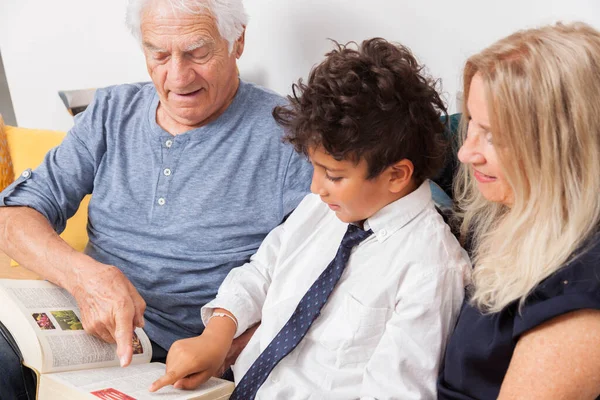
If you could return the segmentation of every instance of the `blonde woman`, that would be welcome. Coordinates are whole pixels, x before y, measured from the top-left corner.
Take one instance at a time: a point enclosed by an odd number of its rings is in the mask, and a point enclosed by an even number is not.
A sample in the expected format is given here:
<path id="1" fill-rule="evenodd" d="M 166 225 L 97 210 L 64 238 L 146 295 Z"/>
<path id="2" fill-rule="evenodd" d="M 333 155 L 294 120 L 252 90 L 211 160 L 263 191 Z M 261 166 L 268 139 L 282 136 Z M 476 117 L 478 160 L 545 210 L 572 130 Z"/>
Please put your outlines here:
<path id="1" fill-rule="evenodd" d="M 438 385 L 439 399 L 595 399 L 600 392 L 600 33 L 589 26 L 579 23 L 517 32 L 468 59 L 464 73 L 465 113 L 463 142 L 458 155 L 462 165 L 457 181 L 459 209 L 462 217 L 461 236 L 471 251 L 474 268 L 473 283 L 447 350 Z"/>

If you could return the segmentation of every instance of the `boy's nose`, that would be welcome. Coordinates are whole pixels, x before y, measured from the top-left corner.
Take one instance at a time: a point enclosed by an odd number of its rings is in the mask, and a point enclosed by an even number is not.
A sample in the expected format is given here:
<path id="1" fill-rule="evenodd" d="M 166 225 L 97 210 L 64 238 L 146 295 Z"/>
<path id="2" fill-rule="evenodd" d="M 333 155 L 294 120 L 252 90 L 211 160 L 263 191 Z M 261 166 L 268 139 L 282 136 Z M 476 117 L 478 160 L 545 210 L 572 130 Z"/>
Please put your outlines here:
<path id="1" fill-rule="evenodd" d="M 316 183 L 314 177 L 311 183 L 310 189 L 313 194 L 320 194 L 319 191 L 318 185 Z"/>
<path id="2" fill-rule="evenodd" d="M 313 176 L 310 188 L 311 192 L 320 196 L 325 196 L 327 193 L 320 181 L 319 176 L 318 178 L 316 170 L 313 174 Z"/>

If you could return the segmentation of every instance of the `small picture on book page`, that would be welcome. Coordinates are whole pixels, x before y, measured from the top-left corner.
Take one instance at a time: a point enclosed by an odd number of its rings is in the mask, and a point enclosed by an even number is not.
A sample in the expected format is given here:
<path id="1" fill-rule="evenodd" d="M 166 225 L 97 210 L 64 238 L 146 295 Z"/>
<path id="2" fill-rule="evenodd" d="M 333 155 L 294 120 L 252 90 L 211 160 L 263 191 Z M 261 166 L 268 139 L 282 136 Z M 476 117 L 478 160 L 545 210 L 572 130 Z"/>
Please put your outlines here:
<path id="1" fill-rule="evenodd" d="M 83 330 L 83 326 L 81 322 L 75 313 L 71 310 L 65 310 L 63 311 L 51 311 L 51 313 L 54 317 L 63 331 L 68 330 Z"/>
<path id="2" fill-rule="evenodd" d="M 41 330 L 52 330 L 56 329 L 52 322 L 46 313 L 33 313 L 32 316 Z"/>
<path id="3" fill-rule="evenodd" d="M 143 354 L 143 348 L 140 340 L 136 333 L 134 331 L 132 340 L 133 350 L 133 354 Z"/>
<path id="4" fill-rule="evenodd" d="M 115 389 L 111 388 L 100 390 L 92 392 L 90 393 L 101 399 L 108 400 L 136 400 L 136 399 L 125 394 Z"/>

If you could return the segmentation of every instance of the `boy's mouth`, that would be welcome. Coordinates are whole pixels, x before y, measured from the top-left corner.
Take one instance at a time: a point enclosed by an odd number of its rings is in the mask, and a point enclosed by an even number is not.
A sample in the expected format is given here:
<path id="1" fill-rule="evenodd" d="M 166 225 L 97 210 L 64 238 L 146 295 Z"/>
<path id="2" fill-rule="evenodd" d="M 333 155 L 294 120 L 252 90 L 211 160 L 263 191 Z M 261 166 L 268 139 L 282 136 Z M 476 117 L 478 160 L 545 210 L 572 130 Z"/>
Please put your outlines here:
<path id="1" fill-rule="evenodd" d="M 341 207 L 337 205 L 333 204 L 330 204 L 328 203 L 329 208 L 334 211 L 337 211 L 341 209 Z"/>

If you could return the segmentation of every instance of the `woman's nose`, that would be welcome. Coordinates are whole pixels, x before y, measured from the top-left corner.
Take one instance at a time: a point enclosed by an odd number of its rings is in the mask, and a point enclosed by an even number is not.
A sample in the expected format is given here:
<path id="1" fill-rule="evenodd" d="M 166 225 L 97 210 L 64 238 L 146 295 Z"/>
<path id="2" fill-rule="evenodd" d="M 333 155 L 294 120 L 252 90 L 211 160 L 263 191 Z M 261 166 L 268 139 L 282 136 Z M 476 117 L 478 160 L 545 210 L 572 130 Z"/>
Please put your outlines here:
<path id="1" fill-rule="evenodd" d="M 477 137 L 473 137 L 469 135 L 464 142 L 460 148 L 458 152 L 458 158 L 461 163 L 468 164 L 480 164 L 485 163 L 485 158 L 481 152 L 479 148 L 479 141 Z"/>

